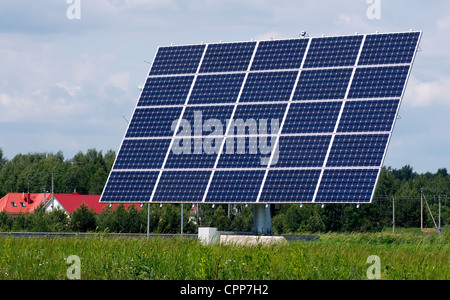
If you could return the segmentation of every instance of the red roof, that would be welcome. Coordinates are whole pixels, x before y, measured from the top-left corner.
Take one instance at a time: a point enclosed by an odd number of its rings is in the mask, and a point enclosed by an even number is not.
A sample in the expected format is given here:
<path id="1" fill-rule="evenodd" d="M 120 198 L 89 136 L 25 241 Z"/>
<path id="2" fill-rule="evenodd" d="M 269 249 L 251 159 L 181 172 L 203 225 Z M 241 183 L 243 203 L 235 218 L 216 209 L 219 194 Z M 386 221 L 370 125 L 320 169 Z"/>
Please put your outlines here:
<path id="1" fill-rule="evenodd" d="M 51 196 L 50 192 L 45 194 L 43 193 L 9 193 L 0 200 L 0 211 L 4 211 L 8 213 L 16 214 L 21 213 L 27 213 L 32 212 L 41 205 L 44 201 L 44 194 L 47 201 Z"/>
<path id="2" fill-rule="evenodd" d="M 65 209 L 69 213 L 71 213 L 79 207 L 83 203 L 90 209 L 91 209 L 96 213 L 100 213 L 105 204 L 99 204 L 100 195 L 82 195 L 74 193 L 75 194 L 54 194 L 56 199 Z"/>
<path id="3" fill-rule="evenodd" d="M 65 208 L 68 213 L 71 213 L 83 204 L 89 208 L 87 209 L 92 209 L 96 213 L 101 213 L 103 208 L 109 205 L 108 203 L 99 203 L 101 195 L 81 195 L 77 193 L 71 194 L 56 194 L 54 195 L 58 202 Z M 124 204 L 125 208 L 127 208 L 131 205 L 134 205 L 139 208 L 141 206 L 138 204 Z M 119 205 L 117 204 L 113 204 L 112 207 L 114 209 Z"/>
<path id="4" fill-rule="evenodd" d="M 11 214 L 26 213 L 31 213 L 44 202 L 44 194 L 47 201 L 51 199 L 51 193 L 42 193 L 9 193 L 0 200 L 0 211 L 4 211 Z M 101 195 L 81 195 L 77 193 L 71 194 L 54 194 L 56 199 L 65 209 L 70 214 L 84 203 L 88 208 L 93 210 L 96 213 L 101 213 L 103 208 L 109 205 L 108 203 L 99 203 Z M 124 204 L 125 208 L 127 208 L 131 205 L 135 205 L 140 210 L 140 204 Z M 114 209 L 119 205 L 113 203 L 112 208 Z"/>

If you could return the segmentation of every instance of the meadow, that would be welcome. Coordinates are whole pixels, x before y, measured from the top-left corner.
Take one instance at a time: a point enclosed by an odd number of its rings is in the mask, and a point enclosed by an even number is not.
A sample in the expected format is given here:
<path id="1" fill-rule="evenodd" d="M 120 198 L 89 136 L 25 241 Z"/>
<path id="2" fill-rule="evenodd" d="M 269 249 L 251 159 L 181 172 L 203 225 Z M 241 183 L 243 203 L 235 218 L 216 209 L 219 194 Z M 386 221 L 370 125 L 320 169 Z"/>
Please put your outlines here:
<path id="1" fill-rule="evenodd" d="M 368 256 L 377 255 L 380 259 L 380 275 L 382 280 L 403 280 L 450 279 L 450 241 L 449 234 L 426 233 L 405 230 L 395 234 L 389 232 L 340 234 L 334 233 L 319 234 L 319 239 L 306 242 L 294 242 L 265 246 L 260 245 L 254 246 L 222 245 L 204 246 L 195 238 L 182 237 L 170 238 L 156 237 L 148 238 L 137 238 L 111 237 L 106 234 L 99 234 L 87 237 L 53 238 L 16 237 L 8 236 L 0 238 L 0 280 L 46 279 L 61 280 L 68 279 L 67 272 L 74 262 L 66 260 L 75 254 L 80 260 L 79 270 L 81 279 L 88 280 L 227 280 L 336 280 L 367 280 L 367 271 L 371 264 L 367 262 Z"/>

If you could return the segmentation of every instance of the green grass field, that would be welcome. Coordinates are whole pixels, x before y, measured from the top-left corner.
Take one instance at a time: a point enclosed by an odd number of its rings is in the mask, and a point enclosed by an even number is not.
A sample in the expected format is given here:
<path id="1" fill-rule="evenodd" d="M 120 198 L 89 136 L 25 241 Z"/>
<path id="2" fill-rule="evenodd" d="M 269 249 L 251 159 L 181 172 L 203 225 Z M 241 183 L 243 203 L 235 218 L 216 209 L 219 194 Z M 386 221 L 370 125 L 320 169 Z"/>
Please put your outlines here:
<path id="1" fill-rule="evenodd" d="M 268 279 L 274 280 L 319 279 L 354 279 L 367 280 L 367 270 L 374 264 L 366 260 L 373 255 L 379 256 L 381 279 L 401 280 L 406 279 L 450 279 L 450 241 L 449 234 L 425 233 L 415 230 L 397 230 L 396 235 L 388 232 L 365 234 L 321 234 L 319 240 L 308 242 L 296 242 L 267 246 L 235 246 L 225 245 L 203 246 L 194 238 L 113 238 L 100 234 L 92 237 L 54 238 L 25 238 L 4 237 L 0 238 L 0 279 L 68 279 L 66 270 L 74 264 L 66 261 L 69 256 L 75 255 L 80 258 L 81 279 L 89 280 L 108 279 L 124 280 L 135 279 L 239 280 Z"/>

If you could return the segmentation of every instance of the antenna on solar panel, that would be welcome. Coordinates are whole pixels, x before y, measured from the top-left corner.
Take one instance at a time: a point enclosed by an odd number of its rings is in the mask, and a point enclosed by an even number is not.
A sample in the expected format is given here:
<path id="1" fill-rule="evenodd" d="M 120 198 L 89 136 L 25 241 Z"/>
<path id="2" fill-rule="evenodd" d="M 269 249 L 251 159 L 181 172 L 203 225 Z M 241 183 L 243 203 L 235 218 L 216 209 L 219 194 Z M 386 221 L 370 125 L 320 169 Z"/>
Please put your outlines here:
<path id="1" fill-rule="evenodd" d="M 152 65 L 152 63 L 145 60 L 144 61 L 144 62 L 150 65 Z"/>
<path id="2" fill-rule="evenodd" d="M 300 37 L 304 38 L 309 36 L 306 31 L 302 31 L 300 35 Z"/>
<path id="3" fill-rule="evenodd" d="M 124 117 L 126 116 L 122 115 L 123 119 L 129 124 L 129 121 Z"/>

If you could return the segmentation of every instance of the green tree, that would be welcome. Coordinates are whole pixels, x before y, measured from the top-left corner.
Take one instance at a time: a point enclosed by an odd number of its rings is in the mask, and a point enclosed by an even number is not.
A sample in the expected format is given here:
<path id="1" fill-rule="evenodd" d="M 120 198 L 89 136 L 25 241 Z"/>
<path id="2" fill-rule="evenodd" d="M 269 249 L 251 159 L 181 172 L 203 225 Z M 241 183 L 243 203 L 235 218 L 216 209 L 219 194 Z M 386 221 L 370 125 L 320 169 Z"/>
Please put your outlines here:
<path id="1" fill-rule="evenodd" d="M 212 225 L 213 227 L 217 227 L 219 231 L 224 231 L 228 230 L 231 222 L 227 215 L 227 213 L 223 207 L 223 205 L 217 205 L 212 219 Z"/>
<path id="2" fill-rule="evenodd" d="M 94 231 L 96 228 L 96 219 L 95 214 L 92 209 L 91 211 L 83 202 L 77 209 L 73 211 L 70 222 L 70 226 L 73 231 L 79 232 L 83 232 Z"/>
<path id="3" fill-rule="evenodd" d="M 316 210 L 307 220 L 305 228 L 307 232 L 324 232 L 325 230 L 325 225 L 318 211 Z"/>
<path id="4" fill-rule="evenodd" d="M 249 204 L 246 208 L 244 205 L 241 205 L 239 210 L 235 216 L 232 220 L 230 226 L 230 230 L 240 232 L 249 232 L 252 230 L 253 222 L 253 206 Z"/>

